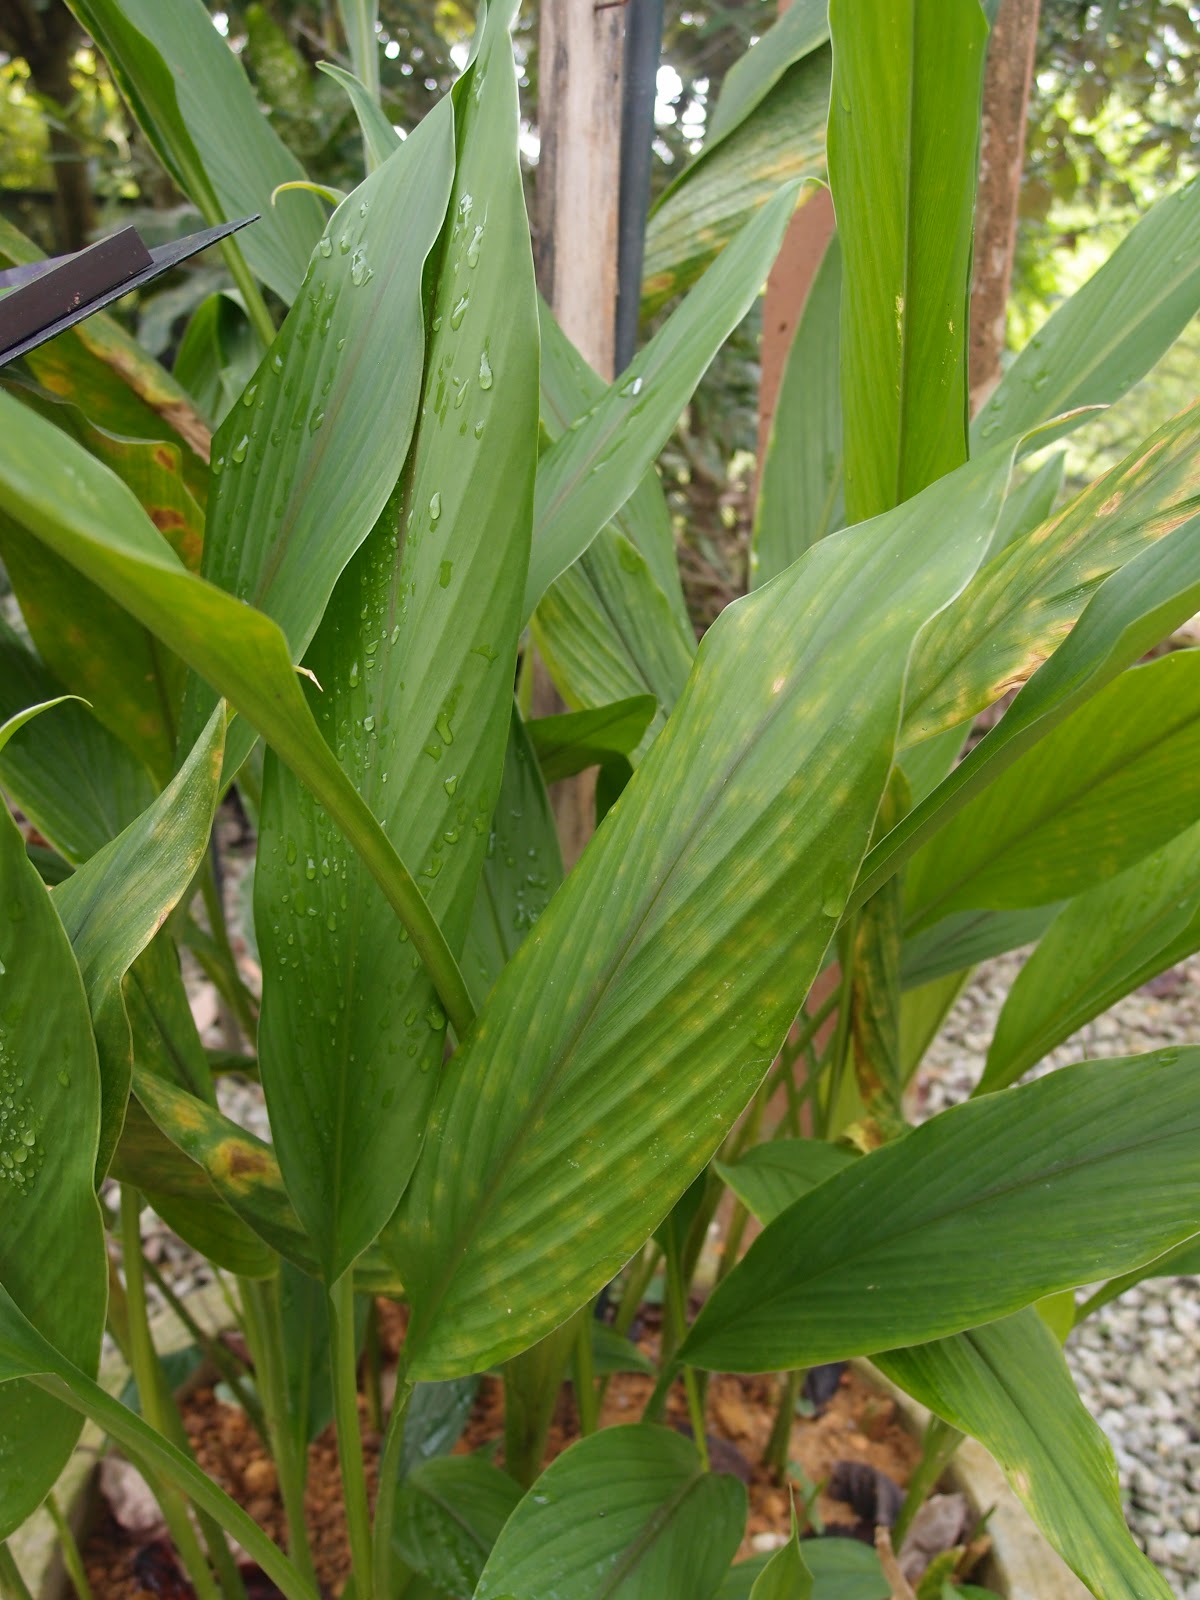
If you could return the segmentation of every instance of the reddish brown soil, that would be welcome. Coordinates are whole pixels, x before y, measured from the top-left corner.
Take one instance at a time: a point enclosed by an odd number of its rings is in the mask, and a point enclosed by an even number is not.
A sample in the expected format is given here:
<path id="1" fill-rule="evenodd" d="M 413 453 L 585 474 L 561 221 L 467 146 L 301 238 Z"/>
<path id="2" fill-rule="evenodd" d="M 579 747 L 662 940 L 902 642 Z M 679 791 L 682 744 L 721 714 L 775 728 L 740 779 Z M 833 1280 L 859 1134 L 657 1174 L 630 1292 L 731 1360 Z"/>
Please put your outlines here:
<path id="1" fill-rule="evenodd" d="M 812 1485 L 826 1479 L 837 1461 L 866 1462 L 904 1485 L 919 1452 L 916 1442 L 901 1428 L 891 1400 L 870 1390 L 856 1374 L 848 1372 L 820 1418 L 798 1418 L 792 1428 L 790 1456 Z M 787 1532 L 790 1522 L 789 1487 L 760 1465 L 778 1404 L 775 1378 L 716 1376 L 709 1386 L 706 1415 L 714 1467 L 735 1471 L 749 1482 L 750 1511 L 740 1556 L 749 1555 L 754 1534 Z M 184 1421 L 200 1466 L 234 1496 L 277 1542 L 284 1543 L 285 1523 L 273 1466 L 243 1411 L 218 1400 L 209 1387 L 200 1387 L 184 1401 Z M 106 1511 L 84 1547 L 85 1566 L 96 1600 L 131 1600 L 148 1595 L 160 1600 L 190 1600 L 191 1589 L 172 1567 L 169 1552 L 126 1534 Z M 306 1511 L 320 1585 L 326 1595 L 340 1594 L 349 1566 L 336 1445 L 331 1427 L 310 1448 Z M 459 1450 L 474 1449 L 503 1435 L 503 1389 L 496 1379 L 484 1379 Z M 648 1377 L 623 1374 L 610 1380 L 601 1415 L 601 1426 L 638 1420 L 653 1385 Z M 564 1384 L 551 1426 L 545 1460 L 550 1461 L 579 1436 L 572 1388 Z M 403 1332 L 403 1313 L 381 1304 L 383 1349 L 393 1357 Z M 822 1494 L 816 1505 L 826 1523 L 854 1524 L 856 1514 L 846 1505 Z M 365 1403 L 360 1402 L 369 1488 L 373 1493 L 379 1438 L 367 1425 Z M 666 1422 L 687 1429 L 687 1411 L 681 1384 L 668 1399 Z M 650 1333 L 643 1343 L 652 1352 L 656 1337 Z"/>

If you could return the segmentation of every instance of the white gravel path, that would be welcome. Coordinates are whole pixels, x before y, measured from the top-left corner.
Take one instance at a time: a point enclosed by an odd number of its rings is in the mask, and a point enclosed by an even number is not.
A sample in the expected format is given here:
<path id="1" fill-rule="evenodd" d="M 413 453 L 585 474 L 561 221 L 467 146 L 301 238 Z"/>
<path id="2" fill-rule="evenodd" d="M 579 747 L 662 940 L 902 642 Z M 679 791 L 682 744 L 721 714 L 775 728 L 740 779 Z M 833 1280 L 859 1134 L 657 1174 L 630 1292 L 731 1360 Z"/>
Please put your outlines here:
<path id="1" fill-rule="evenodd" d="M 1181 1600 L 1200 1600 L 1200 1278 L 1151 1279 L 1098 1311 L 1073 1332 L 1067 1344 L 1067 1359 L 1085 1402 L 1108 1436 L 1116 1454 L 1127 1518 L 1138 1541 L 1164 1573 Z M 1200 959 L 1199 955 L 1124 1000 L 1058 1048 L 1030 1076 L 1085 1058 L 1142 1053 L 1176 1043 L 1200 1043 Z M 956 1004 L 922 1065 L 916 1086 L 917 1115 L 927 1116 L 966 1097 L 980 1075 L 999 1011 L 1024 958 L 1011 954 L 983 964 Z"/>

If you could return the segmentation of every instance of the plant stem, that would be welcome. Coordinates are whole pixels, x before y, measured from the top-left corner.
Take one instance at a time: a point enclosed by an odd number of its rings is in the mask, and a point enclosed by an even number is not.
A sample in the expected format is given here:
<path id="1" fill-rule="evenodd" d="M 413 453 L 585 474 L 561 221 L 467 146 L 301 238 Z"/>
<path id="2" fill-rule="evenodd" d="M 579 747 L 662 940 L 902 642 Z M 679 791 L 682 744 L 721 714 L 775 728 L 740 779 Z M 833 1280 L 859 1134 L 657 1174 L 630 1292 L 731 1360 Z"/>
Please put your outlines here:
<path id="1" fill-rule="evenodd" d="M 365 1597 L 374 1593 L 371 1529 L 357 1400 L 357 1344 L 355 1333 L 353 1273 L 347 1270 L 329 1289 L 332 1375 L 335 1421 L 348 1533 L 356 1594 Z"/>
<path id="2" fill-rule="evenodd" d="M 853 994 L 853 954 L 856 941 L 858 913 L 851 913 L 838 935 L 842 959 L 841 980 L 834 997 L 837 1008 L 837 1022 L 830 1055 L 831 1069 L 824 1104 L 818 1099 L 815 1104 L 822 1138 L 828 1138 L 840 1090 L 849 1045 Z"/>
<path id="3" fill-rule="evenodd" d="M 187 1307 L 151 1261 L 143 1259 L 144 1270 L 180 1321 L 186 1328 L 229 1386 L 261 1436 L 265 1435 L 265 1424 L 262 1409 L 253 1393 L 245 1385 L 239 1362 L 232 1352 L 220 1339 L 206 1332 L 198 1323 Z"/>
<path id="4" fill-rule="evenodd" d="M 92 1593 L 80 1551 L 72 1528 L 62 1512 L 53 1490 L 46 1498 L 45 1507 L 55 1527 L 58 1536 L 63 1563 L 78 1600 L 93 1600 Z"/>
<path id="5" fill-rule="evenodd" d="M 764 1463 L 782 1479 L 786 1475 L 790 1451 L 791 1428 L 804 1374 L 802 1370 L 796 1369 L 788 1373 L 781 1384 L 779 1402 L 771 1433 L 764 1456 Z"/>
<path id="6" fill-rule="evenodd" d="M 304 1506 L 306 1461 L 291 1418 L 284 1369 L 284 1338 L 279 1295 L 278 1274 L 267 1280 L 241 1279 L 241 1295 L 244 1324 L 254 1359 L 258 1390 L 262 1398 L 267 1443 L 275 1461 L 288 1529 L 288 1552 L 302 1578 L 316 1588 L 317 1579 L 307 1532 Z"/>
<path id="7" fill-rule="evenodd" d="M 257 283 L 250 271 L 239 245 L 233 235 L 221 240 L 221 249 L 230 272 L 241 294 L 247 315 L 265 350 L 269 348 L 276 335 L 275 326 Z"/>
<path id="8" fill-rule="evenodd" d="M 667 1256 L 667 1296 L 670 1321 L 672 1328 L 672 1349 L 678 1349 L 686 1336 L 687 1329 L 684 1290 L 677 1248 L 668 1245 Z M 695 1369 L 686 1365 L 683 1369 L 685 1390 L 694 1439 L 704 1472 L 709 1470 L 709 1465 L 703 1401 L 697 1384 Z"/>
<path id="9" fill-rule="evenodd" d="M 380 1341 L 378 1304 L 372 1297 L 367 1309 L 364 1346 L 364 1394 L 368 1409 L 368 1425 L 373 1432 L 380 1433 L 384 1430 L 382 1388 L 382 1358 Z"/>
<path id="10" fill-rule="evenodd" d="M 216 876 L 211 852 L 206 858 L 200 873 L 201 892 L 210 927 L 210 932 L 216 953 L 227 974 L 227 982 L 223 989 L 223 995 L 231 1006 L 248 1043 L 253 1049 L 257 1032 L 257 1014 L 250 995 L 241 978 L 229 938 L 225 909 Z M 213 837 L 213 851 L 216 847 L 215 831 Z"/>
<path id="11" fill-rule="evenodd" d="M 915 1515 L 945 1470 L 963 1437 L 962 1432 L 935 1416 L 930 1419 L 925 1431 L 921 1456 L 910 1478 L 905 1498 L 892 1531 L 895 1548 L 900 1549 Z"/>
<path id="12" fill-rule="evenodd" d="M 749 1211 L 742 1201 L 738 1200 L 731 1212 L 729 1223 L 716 1275 L 716 1282 L 720 1283 L 736 1263 L 738 1252 L 744 1232 L 749 1220 Z"/>
<path id="13" fill-rule="evenodd" d="M 598 1425 L 598 1400 L 595 1381 L 592 1335 L 593 1320 L 592 1307 L 590 1302 L 578 1320 L 574 1358 L 574 1383 L 581 1435 L 586 1436 L 595 1432 Z"/>
<path id="14" fill-rule="evenodd" d="M 394 1399 L 379 1463 L 374 1529 L 373 1533 L 376 1586 L 380 1600 L 391 1600 L 396 1565 L 392 1545 L 392 1530 L 395 1512 L 395 1500 L 399 1479 L 399 1469 L 403 1448 L 405 1420 L 413 1386 L 406 1378 L 401 1354 Z"/>
<path id="15" fill-rule="evenodd" d="M 627 1336 L 649 1285 L 657 1268 L 662 1252 L 658 1242 L 652 1239 L 647 1243 L 636 1265 L 629 1269 L 629 1275 L 613 1320 L 614 1330 L 623 1336 Z"/>
<path id="16" fill-rule="evenodd" d="M 6 1542 L 0 1542 L 0 1595 L 5 1600 L 34 1600 L 20 1572 Z"/>

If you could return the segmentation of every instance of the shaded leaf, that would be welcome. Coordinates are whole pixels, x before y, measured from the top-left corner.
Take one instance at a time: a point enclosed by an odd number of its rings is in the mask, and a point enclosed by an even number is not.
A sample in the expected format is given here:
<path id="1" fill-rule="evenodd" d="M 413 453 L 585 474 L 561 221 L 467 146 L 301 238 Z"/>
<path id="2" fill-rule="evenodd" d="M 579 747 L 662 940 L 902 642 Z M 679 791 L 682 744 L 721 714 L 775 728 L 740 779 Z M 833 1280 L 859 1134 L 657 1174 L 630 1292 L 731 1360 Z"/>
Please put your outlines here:
<path id="1" fill-rule="evenodd" d="M 804 1541 L 802 1549 L 814 1581 L 813 1600 L 889 1600 L 890 1586 L 884 1577 L 875 1550 L 848 1538 L 829 1537 Z M 750 1600 L 753 1584 L 773 1557 L 766 1555 L 751 1558 L 732 1567 L 718 1592 L 716 1600 Z"/>
<path id="2" fill-rule="evenodd" d="M 681 1360 L 722 1370 L 786 1370 L 894 1345 L 925 1342 L 1005 1315 L 1046 1294 L 1128 1270 L 1199 1230 L 1197 1178 L 1200 1162 L 1194 1083 L 1200 1052 L 1167 1050 L 1156 1055 L 1075 1065 L 1034 1083 L 951 1108 L 801 1197 L 769 1225 L 713 1293 L 681 1348 Z M 1140 1203 L 1131 1209 L 1127 1196 L 1135 1187 Z"/>
<path id="3" fill-rule="evenodd" d="M 392 1544 L 404 1563 L 459 1600 L 469 1600 L 499 1535 L 521 1498 L 521 1490 L 515 1480 L 478 1454 L 435 1457 L 415 1465 L 403 1480 L 396 1497 Z"/>
<path id="4" fill-rule="evenodd" d="M 787 8 L 749 49 L 735 61 L 725 77 L 706 132 L 706 154 L 735 128 L 741 125 L 790 67 L 825 43 L 829 36 L 827 9 L 822 0 L 799 0 Z"/>
<path id="5" fill-rule="evenodd" d="M 204 299 L 191 316 L 176 353 L 174 373 L 213 427 L 220 423 L 241 396 L 262 358 L 262 346 L 235 292 L 222 289 Z"/>
<path id="6" fill-rule="evenodd" d="M 637 749 L 656 711 L 656 702 L 652 696 L 636 696 L 595 709 L 532 720 L 526 728 L 546 784 L 564 779 L 595 765 L 604 765 L 615 756 L 627 756 Z"/>
<path id="7" fill-rule="evenodd" d="M 807 1138 L 794 1140 L 775 1140 L 753 1147 L 734 1164 L 717 1162 L 717 1171 L 751 1213 L 761 1222 L 768 1223 L 802 1194 L 824 1182 L 856 1159 L 856 1152 L 845 1147 Z"/>

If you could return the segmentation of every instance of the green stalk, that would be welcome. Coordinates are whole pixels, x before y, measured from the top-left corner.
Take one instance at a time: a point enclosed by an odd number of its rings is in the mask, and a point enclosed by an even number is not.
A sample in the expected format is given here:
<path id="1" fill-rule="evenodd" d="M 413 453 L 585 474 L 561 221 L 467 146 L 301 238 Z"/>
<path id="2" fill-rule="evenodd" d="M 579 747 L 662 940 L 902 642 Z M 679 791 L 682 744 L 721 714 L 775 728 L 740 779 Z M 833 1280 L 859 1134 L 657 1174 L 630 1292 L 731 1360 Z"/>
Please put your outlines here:
<path id="1" fill-rule="evenodd" d="M 301 1580 L 293 1565 L 239 1505 L 214 1483 L 192 1461 L 139 1417 L 79 1371 L 49 1372 L 31 1375 L 31 1382 L 98 1424 L 149 1477 L 162 1477 L 223 1528 L 266 1573 L 289 1600 L 318 1600 L 316 1593 Z"/>
<path id="2" fill-rule="evenodd" d="M 373 1297 L 369 1303 L 366 1318 L 364 1346 L 364 1394 L 368 1409 L 368 1424 L 371 1430 L 377 1433 L 383 1431 L 382 1367 L 378 1305 Z"/>
<path id="3" fill-rule="evenodd" d="M 0 1595 L 5 1600 L 34 1600 L 20 1572 L 6 1542 L 0 1542 Z"/>
<path id="4" fill-rule="evenodd" d="M 661 1247 L 656 1240 L 651 1239 L 644 1248 L 638 1262 L 629 1269 L 629 1275 L 613 1320 L 613 1329 L 622 1336 L 627 1336 L 649 1285 L 653 1278 L 662 1254 Z"/>
<path id="5" fill-rule="evenodd" d="M 782 1481 L 786 1473 L 790 1450 L 791 1428 L 804 1374 L 802 1370 L 797 1369 L 788 1373 L 781 1385 L 779 1401 L 771 1433 L 764 1455 L 764 1464 L 775 1472 Z"/>
<path id="6" fill-rule="evenodd" d="M 120 1206 L 122 1248 L 125 1277 L 130 1363 L 137 1386 L 142 1415 L 153 1430 L 166 1437 L 170 1432 L 162 1373 L 150 1333 L 144 1285 L 140 1228 L 140 1196 L 130 1185 L 122 1185 Z M 219 1600 L 220 1594 L 189 1518 L 186 1502 L 177 1490 L 169 1485 L 153 1485 L 173 1541 L 200 1600 Z"/>
<path id="7" fill-rule="evenodd" d="M 222 1376 L 251 1420 L 261 1437 L 265 1437 L 265 1423 L 261 1407 L 251 1390 L 247 1388 L 243 1380 L 243 1372 L 234 1354 L 220 1339 L 206 1332 L 198 1323 L 186 1305 L 174 1291 L 151 1261 L 143 1258 L 143 1268 L 174 1313 Z"/>
<path id="8" fill-rule="evenodd" d="M 915 1515 L 944 1472 L 964 1436 L 961 1432 L 935 1415 L 930 1420 L 925 1430 L 921 1457 L 910 1478 L 905 1498 L 892 1532 L 895 1548 L 899 1550 Z"/>
<path id="9" fill-rule="evenodd" d="M 673 1351 L 681 1346 L 687 1331 L 682 1276 L 674 1248 L 667 1248 L 667 1295 L 670 1318 L 673 1329 Z M 688 1409 L 696 1447 L 700 1457 L 703 1470 L 707 1472 L 709 1467 L 703 1400 L 697 1383 L 695 1369 L 685 1365 L 683 1372 Z"/>
<path id="10" fill-rule="evenodd" d="M 234 237 L 228 236 L 220 242 L 226 263 L 241 295 L 249 319 L 265 349 L 270 347 L 276 335 L 275 325 L 258 286 Z M 219 218 L 207 220 L 219 222 L 224 219 Z"/>
<path id="11" fill-rule="evenodd" d="M 375 25 L 378 14 L 378 0 L 339 0 L 339 8 L 349 48 L 353 70 L 376 103 L 380 101 L 380 79 L 378 45 L 375 33 Z"/>
<path id="12" fill-rule="evenodd" d="M 599 1403 L 596 1389 L 592 1343 L 593 1307 L 590 1302 L 578 1320 L 574 1358 L 574 1383 L 581 1435 L 586 1436 L 597 1431 Z"/>
<path id="13" fill-rule="evenodd" d="M 329 1288 L 332 1374 L 335 1422 L 355 1591 L 364 1598 L 374 1593 L 371 1527 L 357 1401 L 357 1344 L 355 1334 L 353 1272 L 348 1270 Z"/>
<path id="14" fill-rule="evenodd" d="M 257 1010 L 238 970 L 229 938 L 224 906 L 218 889 L 210 855 L 206 857 L 200 872 L 200 887 L 208 919 L 212 950 L 195 949 L 200 960 L 206 955 L 224 968 L 224 981 L 209 973 L 233 1011 L 249 1045 L 253 1048 L 257 1033 Z"/>
<path id="15" fill-rule="evenodd" d="M 69 1522 L 62 1512 L 55 1494 L 51 1491 L 45 1502 L 45 1507 L 54 1525 L 58 1536 L 63 1563 L 78 1600 L 93 1600 L 93 1596 L 77 1541 Z"/>
<path id="16" fill-rule="evenodd" d="M 831 1069 L 824 1104 L 818 1099 L 815 1104 L 820 1135 L 827 1138 L 831 1120 L 836 1107 L 849 1045 L 853 989 L 853 953 L 856 940 L 858 916 L 853 912 L 847 919 L 839 933 L 839 941 L 842 954 L 841 980 L 836 992 L 837 1024 L 830 1054 Z"/>
<path id="17" fill-rule="evenodd" d="M 399 1485 L 399 1468 L 403 1447 L 405 1421 L 413 1386 L 406 1377 L 401 1353 L 394 1399 L 380 1458 L 373 1534 L 376 1588 L 380 1600 L 390 1600 L 397 1574 L 397 1564 L 392 1545 L 392 1529 L 394 1521 L 396 1493 Z"/>
<path id="18" fill-rule="evenodd" d="M 284 1374 L 284 1337 L 280 1306 L 278 1274 L 265 1281 L 241 1279 L 241 1291 L 244 1325 L 255 1364 L 258 1390 L 262 1398 L 268 1445 L 276 1466 L 288 1529 L 288 1553 L 304 1581 L 317 1588 L 317 1579 L 306 1527 L 304 1499 L 306 1463 L 292 1424 Z"/>

